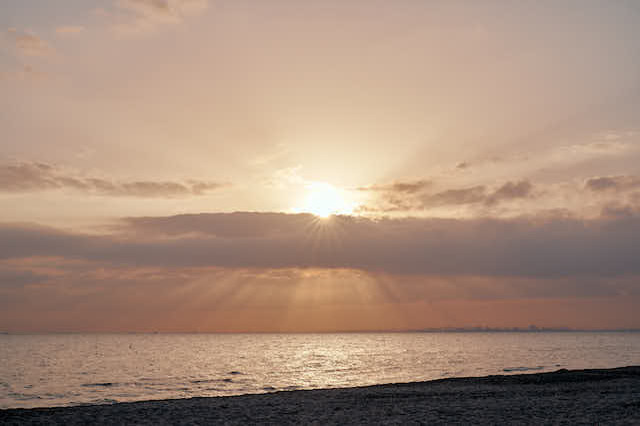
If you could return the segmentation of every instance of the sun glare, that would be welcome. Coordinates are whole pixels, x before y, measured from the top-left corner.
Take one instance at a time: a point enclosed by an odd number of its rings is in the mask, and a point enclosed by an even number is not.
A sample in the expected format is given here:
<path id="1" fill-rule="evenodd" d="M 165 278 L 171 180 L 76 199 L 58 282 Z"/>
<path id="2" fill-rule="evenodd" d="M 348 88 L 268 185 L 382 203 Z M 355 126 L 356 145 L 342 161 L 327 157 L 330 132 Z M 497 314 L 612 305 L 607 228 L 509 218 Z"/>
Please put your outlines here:
<path id="1" fill-rule="evenodd" d="M 301 207 L 295 210 L 311 213 L 322 218 L 326 218 L 334 214 L 351 214 L 353 210 L 352 204 L 346 201 L 341 191 L 329 184 L 324 182 L 314 182 L 307 185 L 307 194 Z"/>

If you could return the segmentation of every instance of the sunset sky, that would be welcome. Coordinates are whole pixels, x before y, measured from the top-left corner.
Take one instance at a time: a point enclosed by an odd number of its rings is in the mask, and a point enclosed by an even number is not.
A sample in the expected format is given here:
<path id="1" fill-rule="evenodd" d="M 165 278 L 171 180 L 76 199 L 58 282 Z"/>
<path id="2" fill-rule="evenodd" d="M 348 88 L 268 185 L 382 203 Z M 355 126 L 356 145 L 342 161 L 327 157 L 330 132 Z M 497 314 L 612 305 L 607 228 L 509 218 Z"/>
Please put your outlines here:
<path id="1" fill-rule="evenodd" d="M 640 1 L 510 1 L 102 0 L 2 0 L 0 10 L 0 331 L 267 331 L 405 330 L 439 327 L 507 327 L 640 328 Z"/>

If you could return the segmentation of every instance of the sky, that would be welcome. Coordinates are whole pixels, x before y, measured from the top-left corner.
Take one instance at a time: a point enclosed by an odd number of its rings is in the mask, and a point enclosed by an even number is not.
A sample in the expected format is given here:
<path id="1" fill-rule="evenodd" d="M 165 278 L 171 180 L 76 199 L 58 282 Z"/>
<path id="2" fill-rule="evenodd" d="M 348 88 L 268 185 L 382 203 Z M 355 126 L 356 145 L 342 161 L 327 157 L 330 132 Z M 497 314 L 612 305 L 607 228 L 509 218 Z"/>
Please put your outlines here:
<path id="1" fill-rule="evenodd" d="M 398 1 L 92 0 L 3 0 L 0 11 L 0 330 L 15 332 L 106 331 L 294 332 L 388 330 L 463 327 L 562 327 L 595 329 L 640 328 L 640 77 L 640 4 L 635 1 Z"/>

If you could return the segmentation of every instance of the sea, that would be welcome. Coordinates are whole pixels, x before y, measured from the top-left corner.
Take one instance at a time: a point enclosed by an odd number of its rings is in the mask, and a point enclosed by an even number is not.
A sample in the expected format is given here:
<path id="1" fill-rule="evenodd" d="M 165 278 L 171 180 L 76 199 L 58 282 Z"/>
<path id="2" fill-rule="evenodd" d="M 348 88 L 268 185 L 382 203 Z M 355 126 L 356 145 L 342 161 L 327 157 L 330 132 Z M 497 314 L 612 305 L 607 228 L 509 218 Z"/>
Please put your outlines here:
<path id="1" fill-rule="evenodd" d="M 68 406 L 88 404 L 109 404 L 128 401 L 238 395 L 304 389 L 349 387 L 461 377 L 544 372 L 562 369 L 606 368 L 640 364 L 640 332 L 413 332 L 405 333 L 281 334 L 46 334 L 40 335 L 0 334 L 0 408 Z"/>

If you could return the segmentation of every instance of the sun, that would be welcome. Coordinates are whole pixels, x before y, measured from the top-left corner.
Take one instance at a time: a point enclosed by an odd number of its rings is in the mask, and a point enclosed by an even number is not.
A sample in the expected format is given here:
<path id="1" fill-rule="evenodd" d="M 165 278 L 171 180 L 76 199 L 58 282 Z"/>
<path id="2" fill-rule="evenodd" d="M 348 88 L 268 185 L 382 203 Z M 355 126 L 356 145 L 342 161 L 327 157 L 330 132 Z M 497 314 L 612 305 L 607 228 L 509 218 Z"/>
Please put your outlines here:
<path id="1" fill-rule="evenodd" d="M 296 209 L 298 211 L 307 212 L 315 215 L 321 218 L 327 218 L 332 215 L 337 214 L 351 214 L 353 210 L 353 204 L 346 200 L 344 192 L 325 182 L 313 182 L 306 185 L 307 193 L 304 199 L 301 207 Z"/>

